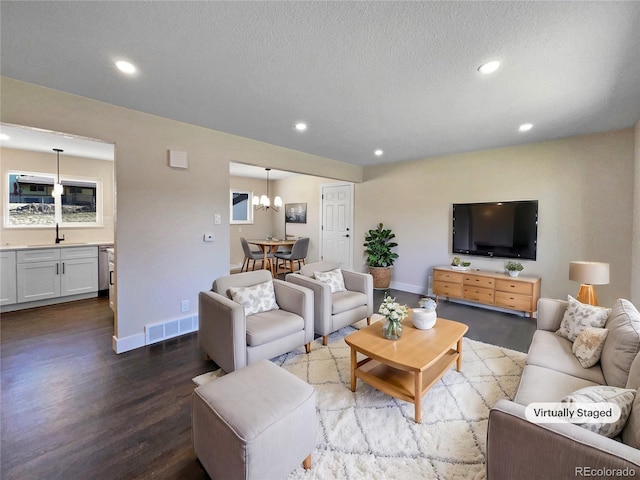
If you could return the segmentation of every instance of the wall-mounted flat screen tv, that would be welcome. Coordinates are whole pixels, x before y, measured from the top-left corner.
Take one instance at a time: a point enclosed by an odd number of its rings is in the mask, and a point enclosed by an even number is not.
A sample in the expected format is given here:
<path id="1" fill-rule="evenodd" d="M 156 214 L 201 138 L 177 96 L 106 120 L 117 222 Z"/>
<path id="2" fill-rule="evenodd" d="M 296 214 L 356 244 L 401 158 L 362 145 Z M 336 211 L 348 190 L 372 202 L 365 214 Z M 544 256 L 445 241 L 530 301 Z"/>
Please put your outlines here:
<path id="1" fill-rule="evenodd" d="M 537 251 L 538 200 L 524 200 L 502 202 L 454 204 L 453 209 L 452 252 L 460 254 L 493 257 L 528 259 L 535 260 Z"/>

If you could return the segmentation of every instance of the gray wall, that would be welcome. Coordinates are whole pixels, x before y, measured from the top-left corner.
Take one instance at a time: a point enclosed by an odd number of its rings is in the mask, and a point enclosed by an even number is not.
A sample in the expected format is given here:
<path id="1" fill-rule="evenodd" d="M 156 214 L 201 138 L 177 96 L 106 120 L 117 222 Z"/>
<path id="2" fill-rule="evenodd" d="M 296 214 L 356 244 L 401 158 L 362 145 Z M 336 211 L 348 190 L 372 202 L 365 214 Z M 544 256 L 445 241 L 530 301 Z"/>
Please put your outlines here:
<path id="1" fill-rule="evenodd" d="M 408 291 L 425 292 L 432 266 L 449 265 L 453 256 L 450 252 L 451 210 L 453 203 L 539 199 L 538 254 L 536 261 L 522 261 L 525 269 L 521 275 L 534 274 L 542 277 L 542 295 L 563 298 L 568 294 L 576 295 L 579 285 L 568 280 L 568 267 L 571 260 L 603 261 L 611 264 L 611 285 L 596 287 L 601 305 L 609 305 L 618 297 L 631 298 L 632 222 L 640 213 L 633 205 L 634 179 L 634 129 L 626 129 L 601 134 L 563 139 L 547 142 L 365 168 L 365 182 L 356 185 L 356 238 L 363 238 L 365 231 L 381 222 L 395 231 L 399 245 L 397 251 L 400 256 L 394 268 L 391 284 Z M 474 267 L 501 272 L 505 260 L 468 257 Z"/>

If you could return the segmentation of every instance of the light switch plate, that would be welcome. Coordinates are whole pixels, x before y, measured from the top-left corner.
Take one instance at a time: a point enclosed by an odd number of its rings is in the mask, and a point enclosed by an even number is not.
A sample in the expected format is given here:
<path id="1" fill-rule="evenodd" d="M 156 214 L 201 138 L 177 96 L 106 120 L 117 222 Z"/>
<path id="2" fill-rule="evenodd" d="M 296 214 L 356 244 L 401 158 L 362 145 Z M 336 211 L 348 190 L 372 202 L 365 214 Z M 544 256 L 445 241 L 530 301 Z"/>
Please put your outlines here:
<path id="1" fill-rule="evenodd" d="M 221 218 L 220 214 L 215 214 L 214 217 L 214 223 L 217 225 L 221 224 Z"/>

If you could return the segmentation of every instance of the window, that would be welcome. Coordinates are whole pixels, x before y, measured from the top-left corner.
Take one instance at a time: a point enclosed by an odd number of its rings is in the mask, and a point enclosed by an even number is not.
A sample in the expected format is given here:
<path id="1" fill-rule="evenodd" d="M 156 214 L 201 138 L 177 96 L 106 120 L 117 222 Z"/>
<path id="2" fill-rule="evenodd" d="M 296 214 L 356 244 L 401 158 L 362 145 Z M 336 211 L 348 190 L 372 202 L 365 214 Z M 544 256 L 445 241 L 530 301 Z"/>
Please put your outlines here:
<path id="1" fill-rule="evenodd" d="M 102 226 L 102 195 L 101 180 L 96 178 L 60 178 L 63 188 L 63 194 L 57 198 L 52 196 L 55 177 L 49 174 L 42 174 L 30 172 L 8 172 L 8 193 L 5 221 L 5 227 L 51 227 L 57 223 L 61 226 L 69 227 L 76 226 Z"/>
<path id="2" fill-rule="evenodd" d="M 237 191 L 231 190 L 230 195 L 230 224 L 253 224 L 252 192 L 248 191 Z"/>

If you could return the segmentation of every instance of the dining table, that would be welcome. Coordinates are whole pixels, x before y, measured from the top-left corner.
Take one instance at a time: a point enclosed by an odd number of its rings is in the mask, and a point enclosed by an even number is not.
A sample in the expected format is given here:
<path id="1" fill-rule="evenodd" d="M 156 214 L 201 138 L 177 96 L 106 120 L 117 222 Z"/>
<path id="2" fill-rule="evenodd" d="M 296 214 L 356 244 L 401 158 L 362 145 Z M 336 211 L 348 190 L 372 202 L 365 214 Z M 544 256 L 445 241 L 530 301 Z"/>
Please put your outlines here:
<path id="1" fill-rule="evenodd" d="M 295 240 L 284 240 L 272 238 L 273 239 L 248 239 L 247 243 L 259 246 L 264 255 L 263 262 L 263 269 L 270 269 L 274 278 L 276 274 L 274 262 L 268 257 L 268 253 L 275 254 L 280 246 L 287 246 L 291 247 L 295 242 Z"/>

